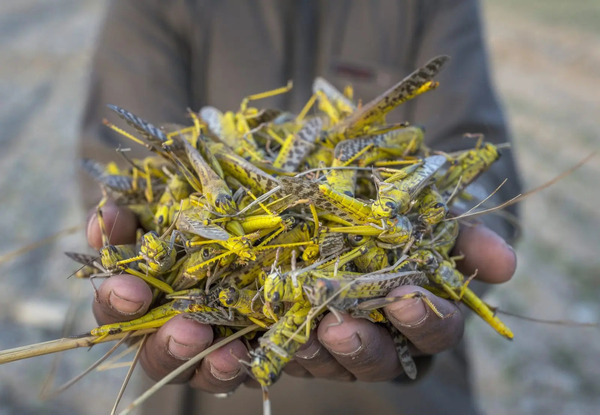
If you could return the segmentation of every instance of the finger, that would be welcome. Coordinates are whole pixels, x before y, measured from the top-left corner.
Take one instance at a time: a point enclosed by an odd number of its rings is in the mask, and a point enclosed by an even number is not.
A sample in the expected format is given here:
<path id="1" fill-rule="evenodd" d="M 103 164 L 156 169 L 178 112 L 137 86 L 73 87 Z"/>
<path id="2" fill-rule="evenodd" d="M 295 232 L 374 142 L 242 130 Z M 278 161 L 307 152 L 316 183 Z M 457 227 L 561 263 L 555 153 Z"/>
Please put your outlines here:
<path id="1" fill-rule="evenodd" d="M 134 213 L 130 210 L 124 207 L 117 206 L 112 202 L 108 202 L 101 210 L 110 242 L 115 245 L 122 244 L 135 243 L 135 239 L 137 226 L 137 219 Z M 102 233 L 98 221 L 96 209 L 89 211 L 86 231 L 88 243 L 92 248 L 99 249 L 103 246 L 102 239 Z"/>
<path id="2" fill-rule="evenodd" d="M 340 364 L 318 340 L 316 331 L 314 332 L 306 343 L 302 345 L 295 355 L 295 359 L 291 363 L 296 362 L 299 367 L 309 374 L 315 377 L 343 381 L 351 381 L 355 380 L 354 375 L 348 371 L 345 367 Z M 298 376 L 302 376 L 300 371 L 296 374 L 292 373 L 288 370 L 285 372 Z"/>
<path id="3" fill-rule="evenodd" d="M 294 377 L 309 378 L 313 377 L 311 373 L 307 370 L 296 360 L 292 360 L 287 363 L 284 367 L 283 371 L 289 375 Z"/>
<path id="4" fill-rule="evenodd" d="M 146 313 L 152 301 L 152 292 L 148 285 L 140 279 L 131 275 L 125 274 L 121 274 L 112 276 L 104 281 L 99 288 L 95 300 L 92 305 L 94 315 L 99 324 L 108 324 L 118 322 L 131 320 L 140 317 Z"/>
<path id="5" fill-rule="evenodd" d="M 405 298 L 392 303 L 384 308 L 385 313 L 392 324 L 404 334 L 418 351 L 415 355 L 424 354 L 435 354 L 455 346 L 461 340 L 464 330 L 464 317 L 455 303 L 437 297 L 421 287 L 407 286 L 402 286 L 391 291 L 387 297 L 402 297 L 418 292 L 424 297 Z M 439 317 L 423 298 L 425 297 L 444 318 Z"/>
<path id="6" fill-rule="evenodd" d="M 192 378 L 189 384 L 195 388 L 199 388 L 210 393 L 227 393 L 233 391 L 242 383 L 246 380 L 247 375 L 239 360 L 248 360 L 248 351 L 240 339 L 233 341 L 211 353 L 204 359 Z"/>
<path id="7" fill-rule="evenodd" d="M 154 334 L 149 337 L 140 359 L 142 365 L 148 376 L 155 380 L 159 380 L 208 347 L 213 342 L 213 332 L 211 327 L 186 318 L 180 315 L 175 317 L 167 322 Z M 179 383 L 187 381 L 193 374 L 196 368 L 190 368 L 175 379 L 172 383 Z"/>
<path id="8" fill-rule="evenodd" d="M 346 314 L 340 314 L 343 320 L 340 324 L 334 314 L 330 313 L 323 318 L 318 327 L 318 336 L 319 340 L 334 358 L 340 364 L 360 381 L 384 381 L 394 379 L 403 372 L 391 337 L 384 327 L 375 324 L 365 319 L 355 319 Z"/>
<path id="9" fill-rule="evenodd" d="M 466 275 L 472 275 L 477 271 L 477 279 L 490 283 L 500 283 L 508 281 L 513 275 L 515 271 L 517 262 L 515 253 L 512 247 L 507 244 L 505 240 L 493 231 L 482 224 L 477 224 L 473 226 L 462 226 L 455 246 L 452 255 L 464 255 L 463 259 L 457 261 L 457 268 Z"/>

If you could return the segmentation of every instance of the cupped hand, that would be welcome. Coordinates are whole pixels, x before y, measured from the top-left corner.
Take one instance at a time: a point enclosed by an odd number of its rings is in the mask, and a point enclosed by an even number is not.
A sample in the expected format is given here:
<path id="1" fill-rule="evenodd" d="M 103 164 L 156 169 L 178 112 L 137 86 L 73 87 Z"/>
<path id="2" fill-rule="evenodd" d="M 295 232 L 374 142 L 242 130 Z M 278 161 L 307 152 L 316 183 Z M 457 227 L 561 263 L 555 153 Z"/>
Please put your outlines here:
<path id="1" fill-rule="evenodd" d="M 187 319 L 180 315 L 173 318 L 165 324 L 156 332 L 149 336 L 140 358 L 141 363 L 148 376 L 156 380 L 160 379 L 214 343 L 217 339 L 213 338 L 213 331 L 210 326 Z M 127 321 L 143 316 L 148 310 L 152 300 L 152 292 L 148 285 L 137 277 L 127 274 L 119 274 L 106 279 L 100 286 L 92 308 L 99 325 Z M 226 393 L 232 391 L 244 381 L 247 376 L 239 361 L 248 360 L 246 346 L 239 340 L 235 340 L 207 356 L 199 366 L 179 375 L 175 382 L 189 382 L 192 387 L 200 388 L 210 393 Z M 134 214 L 127 209 L 108 203 L 102 211 L 111 244 L 135 243 L 136 220 Z M 99 249 L 102 245 L 102 238 L 95 211 L 89 214 L 87 230 L 88 243 L 94 248 Z"/>
<path id="2" fill-rule="evenodd" d="M 355 319 L 348 315 L 342 315 L 344 321 L 340 324 L 336 316 L 330 313 L 321 321 L 315 334 L 296 354 L 295 363 L 289 366 L 287 372 L 298 375 L 332 378 L 340 380 L 382 381 L 391 380 L 404 374 L 392 338 L 385 328 L 363 319 Z M 391 303 L 384 308 L 385 314 L 393 325 L 409 339 L 411 355 L 417 357 L 416 362 L 421 375 L 425 372 L 422 366 L 429 363 L 429 359 L 418 359 L 419 356 L 432 355 L 454 347 L 461 340 L 464 329 L 464 315 L 455 302 L 440 298 L 423 288 L 415 286 L 402 286 L 391 291 L 387 297 L 408 297 Z M 464 259 L 457 262 L 458 269 L 467 276 L 476 274 L 476 279 L 486 283 L 502 283 L 511 279 L 516 267 L 516 257 L 512 248 L 497 234 L 482 224 L 462 227 L 452 255 L 464 255 Z M 421 297 L 410 298 L 409 294 L 419 292 L 430 301 L 444 318 L 439 318 Z"/>
<path id="3" fill-rule="evenodd" d="M 346 381 L 384 381 L 398 378 L 403 372 L 392 338 L 385 328 L 363 319 L 356 319 L 341 313 L 342 322 L 338 322 L 338 317 L 330 313 L 325 316 L 309 340 L 297 353 L 294 360 L 287 365 L 285 371 L 293 376 L 309 376 Z M 393 325 L 409 339 L 411 355 L 416 357 L 417 365 L 428 363 L 427 359 L 419 360 L 419 356 L 432 355 L 456 346 L 462 337 L 464 329 L 464 317 L 461 310 L 455 302 L 440 298 L 419 286 L 402 286 L 391 291 L 387 297 L 401 297 L 418 291 L 430 301 L 444 318 L 440 318 L 420 297 L 408 298 L 391 303 L 384 308 L 385 314 Z M 215 342 L 211 327 L 177 315 L 149 337 L 141 356 L 141 362 L 147 374 L 154 379 L 161 378 Z M 452 254 L 464 254 L 464 259 L 457 262 L 458 269 L 466 275 L 471 275 L 477 270 L 476 279 L 488 283 L 501 283 L 510 280 L 516 268 L 516 256 L 511 247 L 498 235 L 482 224 L 462 228 Z M 145 315 L 151 302 L 152 294 L 150 288 L 135 276 L 123 274 L 109 278 L 100 286 L 93 310 L 98 322 L 103 324 L 130 320 Z M 247 372 L 241 365 L 240 360 L 248 360 L 248 352 L 241 340 L 236 340 L 208 355 L 198 367 L 180 375 L 176 381 L 181 382 L 189 381 L 190 385 L 212 393 L 228 393 L 248 379 Z M 112 229 L 110 243 L 135 243 L 135 216 L 126 209 L 109 204 L 102 209 L 108 230 Z M 101 247 L 101 239 L 96 217 L 92 214 L 88 222 L 88 241 L 93 248 Z"/>

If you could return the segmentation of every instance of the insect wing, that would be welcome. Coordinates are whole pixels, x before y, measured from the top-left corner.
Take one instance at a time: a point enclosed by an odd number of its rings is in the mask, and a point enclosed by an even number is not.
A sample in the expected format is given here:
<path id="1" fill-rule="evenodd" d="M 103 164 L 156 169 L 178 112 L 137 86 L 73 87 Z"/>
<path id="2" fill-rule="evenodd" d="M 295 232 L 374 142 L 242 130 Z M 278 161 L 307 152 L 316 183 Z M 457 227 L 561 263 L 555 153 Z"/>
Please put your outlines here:
<path id="1" fill-rule="evenodd" d="M 217 225 L 205 224 L 203 219 L 196 214 L 184 211 L 180 215 L 177 224 L 177 228 L 181 231 L 187 232 L 212 240 L 227 240 L 232 236 L 226 231 Z"/>
<path id="2" fill-rule="evenodd" d="M 344 249 L 345 245 L 345 240 L 346 236 L 342 233 L 332 232 L 327 232 L 319 242 L 319 251 L 322 258 L 326 258 L 332 255 L 338 254 Z"/>
<path id="3" fill-rule="evenodd" d="M 222 112 L 215 108 L 211 106 L 206 106 L 200 109 L 199 115 L 204 121 L 207 125 L 210 131 L 216 136 L 220 138 L 222 137 L 221 121 L 223 116 Z"/>
<path id="4" fill-rule="evenodd" d="M 304 159 L 314 148 L 314 144 L 321 130 L 323 122 L 321 118 L 316 117 L 310 119 L 304 123 L 302 127 L 290 140 L 286 142 L 273 164 L 277 167 L 281 167 L 285 172 L 292 172 L 296 170 Z"/>
<path id="5" fill-rule="evenodd" d="M 97 255 L 92 255 L 83 253 L 69 252 L 65 252 L 66 257 L 67 256 L 74 261 L 80 264 L 85 265 L 93 265 L 93 262 L 99 259 Z"/>
<path id="6" fill-rule="evenodd" d="M 115 112 L 125 121 L 146 139 L 150 143 L 156 146 L 163 146 L 161 145 L 169 140 L 163 131 L 142 118 L 126 110 L 115 105 L 109 104 L 108 107 Z"/>
<path id="7" fill-rule="evenodd" d="M 436 155 L 425 158 L 423 164 L 416 169 L 414 173 L 409 177 L 414 178 L 414 183 L 408 187 L 408 191 L 412 199 L 427 185 L 432 177 L 446 162 L 446 158 L 441 155 Z"/>
<path id="8" fill-rule="evenodd" d="M 298 200 L 307 199 L 311 201 L 316 207 L 334 215 L 335 215 L 341 219 L 353 224 L 358 224 L 359 221 L 356 219 L 351 210 L 340 207 L 335 200 L 328 198 L 322 194 L 318 183 L 295 177 L 281 177 L 280 180 L 282 188 L 285 193 L 294 197 Z"/>
<path id="9" fill-rule="evenodd" d="M 214 308 L 202 305 L 200 310 L 183 314 L 184 317 L 204 324 L 237 327 L 245 327 L 253 324 L 251 320 L 244 316 L 237 313 L 232 313 L 230 314 L 229 309 L 223 308 Z"/>
<path id="10" fill-rule="evenodd" d="M 346 298 L 373 298 L 384 297 L 393 289 L 400 286 L 409 285 L 416 285 L 420 286 L 425 285 L 428 281 L 427 277 L 422 272 L 416 271 L 403 271 L 384 274 L 374 274 L 356 279 L 356 280 L 345 295 Z"/>
<path id="11" fill-rule="evenodd" d="M 336 104 L 341 109 L 350 112 L 356 110 L 356 105 L 352 102 L 330 83 L 322 77 L 317 77 L 314 81 L 312 87 L 313 93 L 320 91 L 330 100 Z"/>
<path id="12" fill-rule="evenodd" d="M 365 105 L 345 119 L 336 126 L 336 130 L 341 132 L 346 131 L 348 135 L 352 136 L 351 132 L 360 132 L 367 125 L 379 120 L 387 113 L 401 104 L 413 98 L 420 93 L 420 90 L 438 74 L 445 63 L 449 60 L 449 56 L 438 56 L 430 61 L 426 64 L 409 75 L 401 81 L 376 98 Z M 434 83 L 431 88 L 436 86 Z"/>

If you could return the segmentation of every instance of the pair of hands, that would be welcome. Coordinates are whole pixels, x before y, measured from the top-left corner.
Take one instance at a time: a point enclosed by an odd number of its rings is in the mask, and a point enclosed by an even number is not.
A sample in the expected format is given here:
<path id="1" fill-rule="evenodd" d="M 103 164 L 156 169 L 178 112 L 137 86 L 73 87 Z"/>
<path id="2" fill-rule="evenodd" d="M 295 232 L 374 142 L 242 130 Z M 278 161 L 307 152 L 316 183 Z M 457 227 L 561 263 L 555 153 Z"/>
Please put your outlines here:
<path id="1" fill-rule="evenodd" d="M 364 319 L 354 319 L 345 314 L 343 324 L 336 325 L 337 318 L 328 313 L 320 323 L 308 342 L 297 352 L 294 360 L 287 365 L 285 371 L 294 376 L 326 378 L 343 381 L 383 381 L 395 379 L 403 373 L 392 338 L 384 328 Z M 411 342 L 412 356 L 432 355 L 453 347 L 461 340 L 464 328 L 464 316 L 456 303 L 435 296 L 421 287 L 403 286 L 393 290 L 388 296 L 400 296 L 417 291 L 422 291 L 446 318 L 440 319 L 418 298 L 398 301 L 383 308 L 387 317 Z M 215 342 L 212 328 L 178 315 L 149 337 L 141 355 L 141 364 L 151 378 L 160 379 Z M 466 275 L 471 275 L 477 270 L 476 279 L 488 283 L 502 283 L 511 279 L 516 267 L 516 257 L 512 248 L 498 235 L 482 224 L 462 228 L 453 252 L 464 254 L 464 259 L 458 262 L 458 269 Z M 181 374 L 176 382 L 189 382 L 190 386 L 212 393 L 226 393 L 232 391 L 242 383 L 259 385 L 247 375 L 239 360 L 249 361 L 246 347 L 239 339 L 210 354 L 195 368 Z M 152 300 L 152 290 L 139 278 L 123 273 L 106 279 L 99 288 L 93 307 L 94 315 L 100 324 L 114 323 L 138 318 L 146 313 Z M 110 240 L 112 244 L 135 243 L 136 216 L 128 209 L 109 204 L 102 209 L 107 228 L 112 230 Z M 91 247 L 98 249 L 102 246 L 101 233 L 94 210 L 87 223 L 87 239 Z"/>

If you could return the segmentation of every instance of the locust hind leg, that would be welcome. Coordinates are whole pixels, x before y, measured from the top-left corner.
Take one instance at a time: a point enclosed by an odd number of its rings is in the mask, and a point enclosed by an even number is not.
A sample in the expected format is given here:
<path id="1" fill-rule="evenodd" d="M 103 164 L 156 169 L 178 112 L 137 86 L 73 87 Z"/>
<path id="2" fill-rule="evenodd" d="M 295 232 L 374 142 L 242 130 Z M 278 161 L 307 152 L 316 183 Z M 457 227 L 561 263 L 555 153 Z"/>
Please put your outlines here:
<path id="1" fill-rule="evenodd" d="M 426 295 L 419 291 L 415 291 L 401 296 L 385 297 L 378 298 L 367 300 L 359 304 L 357 308 L 359 310 L 374 310 L 388 305 L 401 300 L 418 298 L 422 300 L 428 308 L 432 311 L 441 319 L 445 319 L 452 316 L 454 314 L 445 315 L 441 313 L 433 303 Z"/>
<path id="2" fill-rule="evenodd" d="M 386 326 L 391 335 L 394 342 L 395 348 L 402 367 L 405 373 L 410 380 L 415 380 L 417 376 L 417 368 L 414 360 L 409 350 L 409 343 L 407 338 L 392 324 L 388 322 Z"/>

